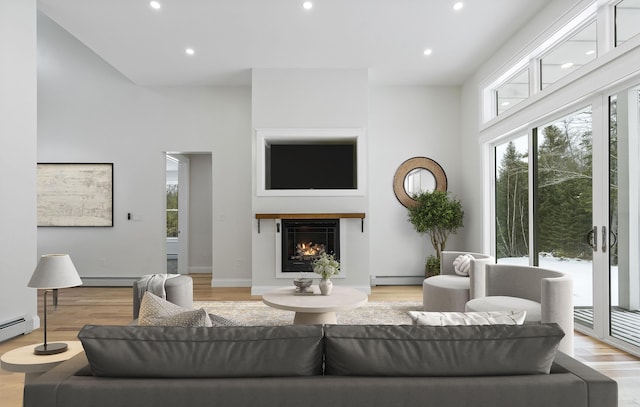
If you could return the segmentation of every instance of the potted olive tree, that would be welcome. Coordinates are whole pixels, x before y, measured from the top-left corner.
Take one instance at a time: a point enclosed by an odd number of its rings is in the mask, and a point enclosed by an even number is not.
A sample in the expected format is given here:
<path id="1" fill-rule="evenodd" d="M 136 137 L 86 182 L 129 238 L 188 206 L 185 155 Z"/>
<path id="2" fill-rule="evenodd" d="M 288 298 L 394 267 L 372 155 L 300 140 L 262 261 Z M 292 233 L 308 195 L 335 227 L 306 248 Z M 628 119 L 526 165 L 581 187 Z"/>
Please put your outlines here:
<path id="1" fill-rule="evenodd" d="M 430 192 L 421 192 L 420 194 L 414 195 L 415 205 L 408 207 L 408 219 L 413 225 L 416 231 L 422 234 L 428 234 L 437 255 L 428 256 L 425 266 L 425 275 L 428 276 L 439 274 L 441 253 L 445 248 L 447 239 L 450 234 L 456 232 L 459 228 L 463 226 L 463 220 L 464 214 L 461 203 L 458 199 L 451 197 L 449 193 L 445 191 L 434 190 Z"/>

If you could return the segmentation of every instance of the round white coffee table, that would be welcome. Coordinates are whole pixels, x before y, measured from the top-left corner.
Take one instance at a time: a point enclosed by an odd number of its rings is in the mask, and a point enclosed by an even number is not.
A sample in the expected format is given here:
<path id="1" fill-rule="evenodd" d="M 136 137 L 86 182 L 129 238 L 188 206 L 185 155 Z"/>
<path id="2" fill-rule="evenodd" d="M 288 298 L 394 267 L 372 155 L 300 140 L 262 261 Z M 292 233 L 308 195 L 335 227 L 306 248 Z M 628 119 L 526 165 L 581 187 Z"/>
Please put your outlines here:
<path id="1" fill-rule="evenodd" d="M 319 288 L 313 285 L 314 295 L 294 295 L 295 287 L 286 287 L 273 290 L 268 292 L 263 295 L 263 303 L 274 308 L 296 312 L 295 313 L 293 324 L 337 324 L 336 312 L 349 310 L 357 308 L 367 303 L 367 295 L 361 291 L 352 288 L 336 286 L 334 284 L 331 295 L 325 296 L 319 294 Z"/>

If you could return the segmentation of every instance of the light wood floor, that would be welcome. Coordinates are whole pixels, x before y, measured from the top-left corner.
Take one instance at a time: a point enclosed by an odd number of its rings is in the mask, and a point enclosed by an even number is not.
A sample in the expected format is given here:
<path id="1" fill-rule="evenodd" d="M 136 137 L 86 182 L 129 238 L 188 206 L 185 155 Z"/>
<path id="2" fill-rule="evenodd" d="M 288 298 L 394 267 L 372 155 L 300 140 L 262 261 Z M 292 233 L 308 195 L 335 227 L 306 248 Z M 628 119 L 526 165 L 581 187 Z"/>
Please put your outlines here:
<path id="1" fill-rule="evenodd" d="M 76 287 L 60 290 L 58 311 L 51 312 L 52 308 L 48 306 L 49 311 L 48 322 L 48 342 L 75 340 L 77 333 L 84 324 L 128 324 L 132 318 L 132 289 L 128 287 Z M 576 334 L 576 357 L 584 362 L 589 364 L 616 380 L 633 381 L 640 385 L 640 359 L 581 334 Z M 194 301 L 234 301 L 261 300 L 261 296 L 251 296 L 249 288 L 210 288 L 211 274 L 206 274 L 191 275 L 194 280 Z M 25 374 L 0 371 L 0 407 L 22 407 L 22 394 Z M 369 301 L 422 301 L 422 291 L 420 286 L 373 286 Z M 0 343 L 0 354 L 15 348 L 42 342 L 42 328 L 31 333 Z M 42 296 L 40 292 L 39 299 L 40 316 L 42 314 Z M 626 395 L 627 399 L 633 404 L 635 395 Z M 636 401 L 640 406 L 640 395 Z"/>

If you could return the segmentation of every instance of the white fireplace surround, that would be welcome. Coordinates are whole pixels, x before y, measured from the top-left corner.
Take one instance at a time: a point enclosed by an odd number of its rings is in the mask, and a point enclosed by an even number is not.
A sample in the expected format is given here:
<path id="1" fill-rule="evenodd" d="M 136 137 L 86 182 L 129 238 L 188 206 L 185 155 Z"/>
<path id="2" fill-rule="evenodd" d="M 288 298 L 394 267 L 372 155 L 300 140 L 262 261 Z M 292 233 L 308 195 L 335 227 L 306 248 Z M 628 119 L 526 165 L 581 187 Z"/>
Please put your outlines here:
<path id="1" fill-rule="evenodd" d="M 283 229 L 281 223 L 283 219 L 275 219 L 276 224 L 275 233 L 275 277 L 278 279 L 291 279 L 301 277 L 301 273 L 282 272 L 282 235 Z M 341 266 L 339 274 L 335 275 L 332 279 L 339 279 L 347 277 L 347 271 L 344 266 L 347 262 L 347 227 L 346 223 L 347 219 L 342 218 L 339 219 L 340 225 L 340 260 Z M 312 272 L 307 272 L 303 274 L 307 278 L 320 278 L 320 276 Z"/>
<path id="2" fill-rule="evenodd" d="M 280 129 L 271 128 L 267 129 L 256 129 L 256 196 L 282 197 L 287 196 L 364 196 L 366 181 L 366 151 L 365 130 L 361 128 L 284 128 Z M 332 141 L 355 141 L 357 158 L 357 189 L 323 190 L 267 190 L 265 178 L 265 152 L 267 144 L 282 142 L 329 142 Z"/>

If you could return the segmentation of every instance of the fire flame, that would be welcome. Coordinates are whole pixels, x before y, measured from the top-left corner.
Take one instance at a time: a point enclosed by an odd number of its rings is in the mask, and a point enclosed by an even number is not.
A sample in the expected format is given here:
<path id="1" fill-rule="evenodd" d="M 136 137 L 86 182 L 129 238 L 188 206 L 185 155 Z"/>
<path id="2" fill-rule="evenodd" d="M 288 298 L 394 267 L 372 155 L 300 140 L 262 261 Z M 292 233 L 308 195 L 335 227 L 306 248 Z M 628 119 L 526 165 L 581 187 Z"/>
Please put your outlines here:
<path id="1" fill-rule="evenodd" d="M 318 256 L 325 252 L 325 248 L 324 244 L 314 244 L 312 241 L 307 243 L 298 243 L 296 246 L 296 251 L 299 256 Z"/>

